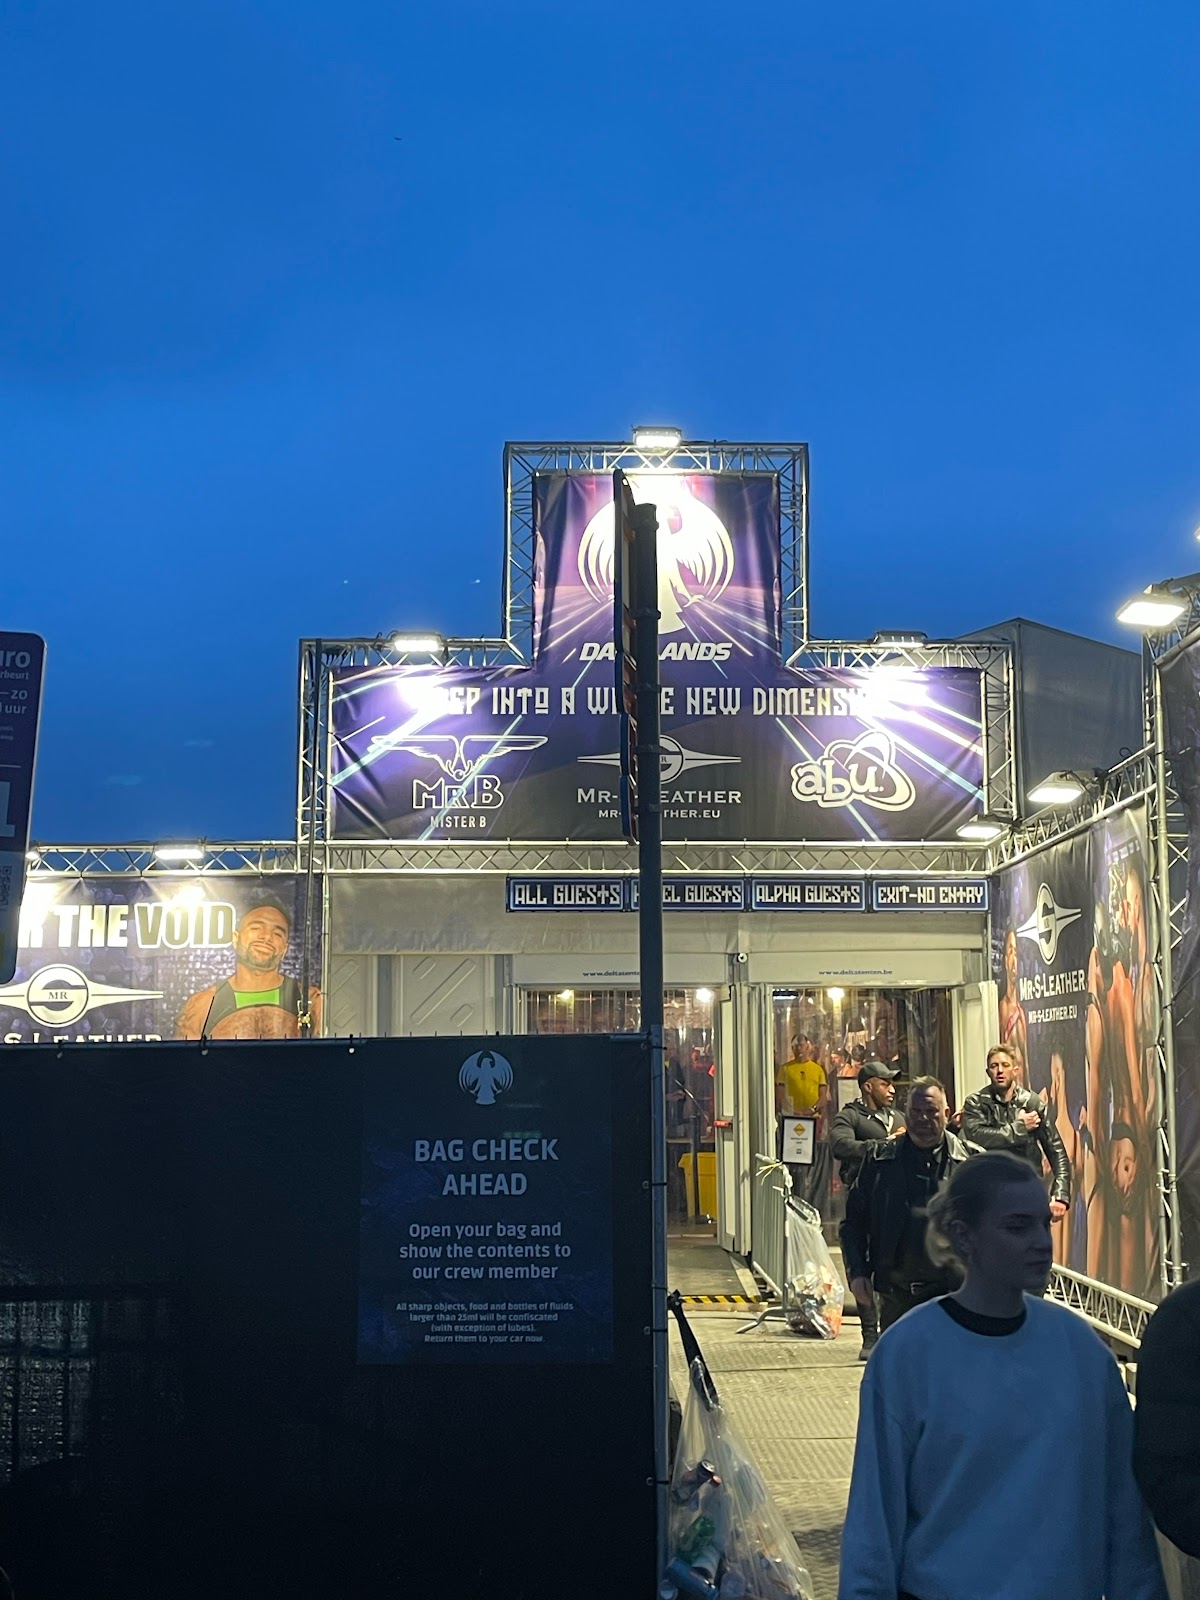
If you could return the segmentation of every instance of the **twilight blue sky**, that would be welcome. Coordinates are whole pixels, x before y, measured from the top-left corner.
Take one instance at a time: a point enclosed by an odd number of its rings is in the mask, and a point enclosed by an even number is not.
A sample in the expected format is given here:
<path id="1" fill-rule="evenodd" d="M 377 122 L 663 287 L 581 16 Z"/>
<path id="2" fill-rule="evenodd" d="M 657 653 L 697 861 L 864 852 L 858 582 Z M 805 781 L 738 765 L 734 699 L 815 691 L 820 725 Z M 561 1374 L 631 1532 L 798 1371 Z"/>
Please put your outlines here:
<path id="1" fill-rule="evenodd" d="M 498 624 L 503 440 L 622 437 L 635 419 L 677 420 L 691 436 L 809 440 L 813 467 L 813 610 L 818 633 L 856 637 L 896 624 L 949 634 L 1016 614 L 1115 639 L 1112 607 L 1131 587 L 1200 565 L 1200 291 L 1200 7 L 1024 0 L 999 6 L 937 0 L 620 7 L 583 0 L 350 0 L 0 1 L 0 625 L 43 631 L 51 650 L 34 832 L 42 840 L 281 837 L 293 828 L 296 640 L 413 625 L 491 634 Z"/>

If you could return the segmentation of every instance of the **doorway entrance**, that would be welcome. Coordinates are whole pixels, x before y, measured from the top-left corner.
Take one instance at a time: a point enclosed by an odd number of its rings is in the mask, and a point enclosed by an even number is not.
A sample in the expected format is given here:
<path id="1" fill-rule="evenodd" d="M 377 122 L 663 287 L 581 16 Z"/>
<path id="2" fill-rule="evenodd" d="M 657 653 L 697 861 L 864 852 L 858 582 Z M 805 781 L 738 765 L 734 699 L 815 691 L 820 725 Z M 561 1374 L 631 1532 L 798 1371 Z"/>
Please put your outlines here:
<path id="1" fill-rule="evenodd" d="M 789 1162 L 795 1192 L 819 1210 L 827 1236 L 833 1238 L 845 1212 L 845 1194 L 831 1149 L 828 1130 L 836 1112 L 859 1095 L 858 1072 L 869 1062 L 882 1062 L 896 1070 L 896 1106 L 902 1109 L 912 1078 L 932 1075 L 943 1085 L 951 1111 L 955 1106 L 954 1033 L 952 990 L 947 987 L 829 987 L 774 988 L 771 1003 L 777 1154 L 782 1156 L 785 1119 L 798 1118 L 813 1125 L 810 1139 L 799 1142 L 812 1157 L 803 1164 Z"/>
<path id="2" fill-rule="evenodd" d="M 666 989 L 664 997 L 668 1225 L 674 1230 L 709 1238 L 715 1237 L 718 1208 L 716 1129 L 717 1021 L 718 995 L 710 986 Z M 641 1027 L 640 998 L 637 989 L 602 989 L 565 987 L 524 989 L 524 1031 L 557 1034 L 636 1032 Z"/>

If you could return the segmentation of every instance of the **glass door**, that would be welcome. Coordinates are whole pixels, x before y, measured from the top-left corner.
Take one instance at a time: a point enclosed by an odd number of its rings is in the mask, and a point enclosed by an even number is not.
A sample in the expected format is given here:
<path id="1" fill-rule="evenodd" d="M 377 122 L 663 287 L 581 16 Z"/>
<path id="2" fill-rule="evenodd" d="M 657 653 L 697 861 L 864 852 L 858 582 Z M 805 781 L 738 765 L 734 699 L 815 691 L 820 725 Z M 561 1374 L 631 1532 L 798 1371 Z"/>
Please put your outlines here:
<path id="1" fill-rule="evenodd" d="M 775 1107 L 779 1127 L 776 1154 L 782 1153 L 783 1118 L 798 1117 L 813 1123 L 811 1162 L 790 1164 L 796 1193 L 816 1207 L 831 1238 L 845 1212 L 845 1193 L 829 1141 L 829 1123 L 840 1108 L 860 1095 L 858 1073 L 868 1063 L 881 1062 L 896 1070 L 896 1106 L 902 1109 L 911 1079 L 924 1075 L 934 1076 L 943 1084 L 951 1110 L 955 1108 L 954 1017 L 949 988 L 776 988 L 772 998 Z"/>
<path id="2" fill-rule="evenodd" d="M 712 988 L 700 986 L 664 992 L 668 1224 L 715 1235 L 718 1211 L 716 1080 L 717 1076 L 716 993 Z M 636 1032 L 640 1027 L 640 998 L 637 989 L 566 989 L 529 989 L 524 992 L 525 1029 L 532 1033 L 587 1033 Z"/>

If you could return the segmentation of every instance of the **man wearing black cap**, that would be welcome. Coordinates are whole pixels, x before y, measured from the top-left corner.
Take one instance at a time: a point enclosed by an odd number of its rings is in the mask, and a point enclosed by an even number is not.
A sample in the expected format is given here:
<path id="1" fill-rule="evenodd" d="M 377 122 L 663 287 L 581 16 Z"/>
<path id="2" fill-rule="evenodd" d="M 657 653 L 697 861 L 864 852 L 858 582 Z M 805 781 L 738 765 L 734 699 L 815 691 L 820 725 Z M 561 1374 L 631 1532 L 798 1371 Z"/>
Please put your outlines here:
<path id="1" fill-rule="evenodd" d="M 899 1069 L 875 1059 L 868 1059 L 857 1073 L 860 1097 L 848 1103 L 835 1116 L 830 1127 L 830 1142 L 834 1157 L 838 1160 L 842 1184 L 848 1190 L 859 1176 L 872 1144 L 900 1137 L 905 1131 L 904 1119 L 893 1108 Z M 878 1338 L 878 1318 L 874 1295 L 868 1302 L 857 1300 L 862 1337 L 861 1359 L 866 1359 Z"/>

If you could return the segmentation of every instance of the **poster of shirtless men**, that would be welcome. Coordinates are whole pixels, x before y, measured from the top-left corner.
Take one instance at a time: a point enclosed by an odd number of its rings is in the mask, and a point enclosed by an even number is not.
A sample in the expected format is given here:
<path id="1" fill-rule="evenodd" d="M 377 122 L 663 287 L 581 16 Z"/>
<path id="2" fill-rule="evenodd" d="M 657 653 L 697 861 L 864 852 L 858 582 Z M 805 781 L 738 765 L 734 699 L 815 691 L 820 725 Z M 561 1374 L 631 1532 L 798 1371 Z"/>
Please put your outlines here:
<path id="1" fill-rule="evenodd" d="M 27 883 L 20 916 L 17 967 L 13 981 L 0 987 L 0 1043 L 52 1043 L 59 1040 L 125 1042 L 143 1039 L 279 1039 L 322 1033 L 319 915 L 314 916 L 310 937 L 307 996 L 303 992 L 306 882 L 300 875 L 190 874 L 89 878 L 34 874 Z"/>
<path id="2" fill-rule="evenodd" d="M 1155 933 L 1147 887 L 1146 811 L 1134 806 L 999 873 L 993 919 L 993 961 L 999 996 L 998 1037 L 1011 1048 L 1023 1083 L 1042 1096 L 1072 1165 L 1072 1203 L 1066 1216 L 1055 1227 L 1055 1260 L 1100 1282 L 1146 1299 L 1160 1298 L 1158 1128 L 1160 1117 L 1156 1055 L 1159 1016 L 1153 959 Z"/>

